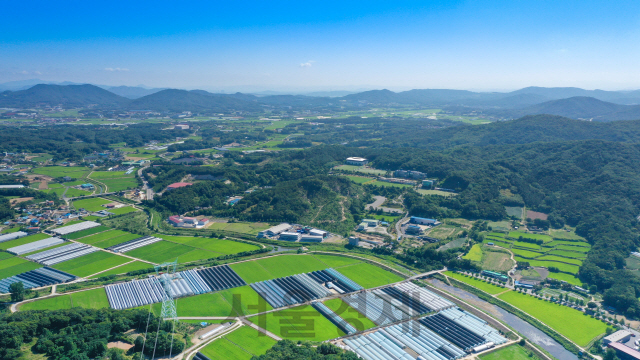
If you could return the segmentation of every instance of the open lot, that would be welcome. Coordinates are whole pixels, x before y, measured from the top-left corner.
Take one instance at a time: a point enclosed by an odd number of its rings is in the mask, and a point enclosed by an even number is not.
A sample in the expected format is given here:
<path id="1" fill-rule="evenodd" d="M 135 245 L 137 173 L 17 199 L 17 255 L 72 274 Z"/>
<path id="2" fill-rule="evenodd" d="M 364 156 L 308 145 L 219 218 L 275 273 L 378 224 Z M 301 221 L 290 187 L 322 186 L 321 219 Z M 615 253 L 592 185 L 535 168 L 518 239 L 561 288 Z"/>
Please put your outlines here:
<path id="1" fill-rule="evenodd" d="M 393 183 L 381 181 L 376 180 L 368 184 L 373 185 L 387 187 L 404 187 L 409 188 L 407 187 L 412 187 L 412 185 L 405 184 Z"/>
<path id="2" fill-rule="evenodd" d="M 20 311 L 33 310 L 50 310 L 69 309 L 73 307 L 80 307 L 94 309 L 106 308 L 110 306 L 104 288 L 99 288 L 97 289 L 89 290 L 66 295 L 62 295 L 26 303 L 20 307 Z"/>
<path id="3" fill-rule="evenodd" d="M 96 273 L 122 264 L 131 260 L 127 258 L 102 251 L 96 251 L 96 252 L 60 263 L 52 266 L 53 268 L 70 273 L 79 277 L 85 277 Z"/>
<path id="4" fill-rule="evenodd" d="M 366 289 L 385 285 L 397 282 L 404 280 L 400 276 L 373 265 L 366 263 L 358 263 L 360 264 L 349 265 L 335 269 L 338 271 Z"/>
<path id="5" fill-rule="evenodd" d="M 458 195 L 455 193 L 438 190 L 432 190 L 422 189 L 418 189 L 417 192 L 423 195 L 435 195 L 447 197 L 454 196 Z"/>
<path id="6" fill-rule="evenodd" d="M 256 235 L 261 231 L 269 228 L 271 226 L 267 223 L 263 223 L 257 222 L 258 223 L 240 222 L 228 223 L 214 222 L 207 226 L 208 229 L 215 230 L 220 230 L 234 232 Z"/>
<path id="7" fill-rule="evenodd" d="M 607 325 L 601 321 L 590 317 L 579 311 L 571 308 L 554 303 L 542 300 L 529 295 L 522 294 L 518 292 L 511 291 L 506 293 L 499 295 L 500 299 L 520 309 L 543 322 L 561 334 L 565 336 L 581 346 L 585 346 L 595 337 L 605 332 Z"/>

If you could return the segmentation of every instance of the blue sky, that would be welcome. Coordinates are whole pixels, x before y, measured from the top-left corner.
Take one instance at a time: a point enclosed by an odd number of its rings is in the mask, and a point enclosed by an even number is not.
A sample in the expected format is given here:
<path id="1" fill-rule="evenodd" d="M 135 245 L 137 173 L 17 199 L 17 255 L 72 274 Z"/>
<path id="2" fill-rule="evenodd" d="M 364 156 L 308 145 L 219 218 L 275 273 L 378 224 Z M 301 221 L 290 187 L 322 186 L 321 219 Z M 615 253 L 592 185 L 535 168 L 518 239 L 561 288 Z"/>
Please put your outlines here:
<path id="1" fill-rule="evenodd" d="M 640 1 L 547 1 L 543 0 L 449 1 L 267 1 L 32 1 L 3 2 L 3 19 L 0 23 L 0 82 L 37 78 L 49 81 L 68 81 L 112 85 L 194 88 L 231 91 L 279 90 L 286 91 L 311 90 L 445 88 L 480 90 L 507 90 L 530 86 L 574 86 L 592 89 L 640 89 Z"/>

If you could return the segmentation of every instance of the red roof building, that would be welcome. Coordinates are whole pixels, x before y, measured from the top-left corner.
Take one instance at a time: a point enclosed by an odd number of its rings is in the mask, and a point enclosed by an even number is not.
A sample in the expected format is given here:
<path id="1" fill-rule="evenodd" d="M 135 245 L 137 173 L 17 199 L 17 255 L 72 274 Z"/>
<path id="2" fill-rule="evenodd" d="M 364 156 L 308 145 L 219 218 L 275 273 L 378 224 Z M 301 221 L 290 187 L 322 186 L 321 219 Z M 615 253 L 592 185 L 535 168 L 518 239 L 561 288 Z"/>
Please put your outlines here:
<path id="1" fill-rule="evenodd" d="M 178 182 L 179 183 L 174 183 L 168 186 L 167 189 L 168 190 L 173 190 L 175 189 L 184 187 L 193 185 L 192 183 Z"/>
<path id="2" fill-rule="evenodd" d="M 608 344 L 608 346 L 616 350 L 617 355 L 622 359 L 640 359 L 640 352 L 637 351 L 633 349 L 622 344 L 615 342 L 611 342 L 613 343 Z"/>

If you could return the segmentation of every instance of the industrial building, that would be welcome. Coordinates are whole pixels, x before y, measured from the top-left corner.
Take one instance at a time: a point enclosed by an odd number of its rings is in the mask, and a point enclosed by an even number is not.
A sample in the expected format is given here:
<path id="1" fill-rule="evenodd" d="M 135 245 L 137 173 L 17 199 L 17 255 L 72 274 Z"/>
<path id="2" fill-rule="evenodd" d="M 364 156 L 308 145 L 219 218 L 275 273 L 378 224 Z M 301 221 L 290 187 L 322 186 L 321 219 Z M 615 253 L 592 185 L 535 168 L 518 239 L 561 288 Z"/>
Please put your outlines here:
<path id="1" fill-rule="evenodd" d="M 299 241 L 304 242 L 322 242 L 324 238 L 322 236 L 310 235 L 302 234 Z"/>
<path id="2" fill-rule="evenodd" d="M 345 164 L 349 165 L 362 166 L 366 165 L 368 162 L 368 160 L 364 158 L 360 157 L 350 157 L 345 160 Z"/>
<path id="3" fill-rule="evenodd" d="M 272 237 L 278 235 L 283 232 L 290 230 L 293 226 L 287 223 L 282 223 L 280 224 L 265 230 L 258 233 L 258 238 L 265 237 Z"/>
<path id="4" fill-rule="evenodd" d="M 295 242 L 299 241 L 301 237 L 301 234 L 297 232 L 282 232 L 279 236 L 279 240 Z"/>
<path id="5" fill-rule="evenodd" d="M 437 220 L 435 219 L 424 218 L 413 216 L 410 218 L 410 222 L 411 224 L 428 225 L 435 225 L 437 222 Z"/>
<path id="6" fill-rule="evenodd" d="M 625 345 L 617 342 L 608 343 L 608 347 L 614 349 L 618 358 L 622 360 L 640 360 L 640 352 Z"/>
<path id="7" fill-rule="evenodd" d="M 620 343 L 627 342 L 633 335 L 633 333 L 627 330 L 620 330 L 605 337 L 604 337 L 602 341 L 603 345 L 607 345 L 611 343 L 620 342 Z"/>
<path id="8" fill-rule="evenodd" d="M 420 180 L 418 179 L 423 179 L 428 175 L 425 173 L 417 171 L 405 170 L 397 170 L 393 173 L 395 177 L 404 178 L 415 179 Z"/>
<path id="9" fill-rule="evenodd" d="M 385 182 L 401 184 L 410 185 L 415 185 L 417 181 L 399 178 L 393 178 L 379 177 L 378 180 L 381 181 Z"/>
<path id="10" fill-rule="evenodd" d="M 432 180 L 423 180 L 422 183 L 422 187 L 426 189 L 431 189 L 434 185 L 434 181 Z"/>
<path id="11" fill-rule="evenodd" d="M 422 233 L 422 229 L 419 226 L 415 225 L 410 225 L 406 228 L 405 233 L 412 235 L 418 235 Z"/>
<path id="12" fill-rule="evenodd" d="M 205 218 L 201 219 L 194 218 L 190 217 L 186 217 L 175 215 L 168 217 L 169 223 L 176 227 L 193 228 L 201 228 L 208 224 L 209 220 Z"/>

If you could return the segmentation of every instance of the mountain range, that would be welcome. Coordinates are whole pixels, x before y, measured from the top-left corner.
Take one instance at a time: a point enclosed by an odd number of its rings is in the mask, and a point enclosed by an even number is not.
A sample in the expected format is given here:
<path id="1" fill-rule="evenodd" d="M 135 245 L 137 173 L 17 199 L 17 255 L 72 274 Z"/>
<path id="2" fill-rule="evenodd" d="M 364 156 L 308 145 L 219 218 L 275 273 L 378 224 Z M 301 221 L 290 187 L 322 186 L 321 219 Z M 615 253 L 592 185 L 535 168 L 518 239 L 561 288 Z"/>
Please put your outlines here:
<path id="1" fill-rule="evenodd" d="M 259 112 L 266 107 L 297 109 L 360 109 L 366 107 L 395 105 L 452 109 L 464 112 L 473 111 L 506 119 L 536 114 L 547 114 L 594 121 L 606 121 L 640 119 L 640 91 L 617 91 L 587 90 L 576 88 L 552 88 L 530 87 L 510 92 L 475 92 L 464 90 L 436 89 L 418 89 L 400 92 L 385 90 L 372 90 L 335 97 L 299 95 L 258 95 L 241 93 L 229 94 L 216 94 L 201 90 L 155 89 L 123 86 L 106 88 L 87 84 L 37 84 L 26 89 L 14 91 L 8 90 L 0 93 L 0 107 L 11 108 L 29 108 L 47 105 L 51 106 L 60 105 L 67 108 L 93 107 L 107 109 L 171 111 L 222 112 L 238 111 Z M 26 86 L 27 82 L 13 84 Z"/>

